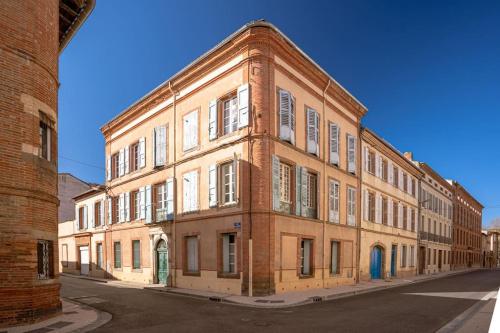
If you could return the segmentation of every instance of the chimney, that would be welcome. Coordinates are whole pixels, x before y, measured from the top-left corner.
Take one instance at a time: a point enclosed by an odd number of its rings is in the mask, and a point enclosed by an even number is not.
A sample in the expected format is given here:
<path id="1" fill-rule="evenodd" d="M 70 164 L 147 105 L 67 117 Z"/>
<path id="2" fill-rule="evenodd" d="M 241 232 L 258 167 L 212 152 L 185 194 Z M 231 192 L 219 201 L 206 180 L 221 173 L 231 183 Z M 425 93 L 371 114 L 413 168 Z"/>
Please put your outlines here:
<path id="1" fill-rule="evenodd" d="M 413 161 L 413 153 L 411 152 L 404 152 L 404 157 L 411 161 Z"/>

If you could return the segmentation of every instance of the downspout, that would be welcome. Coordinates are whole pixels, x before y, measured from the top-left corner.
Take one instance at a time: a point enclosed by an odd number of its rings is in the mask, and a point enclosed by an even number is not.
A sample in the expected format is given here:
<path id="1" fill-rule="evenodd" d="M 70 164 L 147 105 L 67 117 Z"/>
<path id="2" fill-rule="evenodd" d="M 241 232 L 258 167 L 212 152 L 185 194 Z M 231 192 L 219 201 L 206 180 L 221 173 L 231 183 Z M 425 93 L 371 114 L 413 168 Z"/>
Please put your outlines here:
<path id="1" fill-rule="evenodd" d="M 323 106 L 322 110 L 323 128 L 323 164 L 323 174 L 324 184 L 323 193 L 328 193 L 328 181 L 326 173 L 327 156 L 326 153 L 326 139 L 328 131 L 327 127 L 326 116 L 326 93 L 331 83 L 330 78 L 323 92 Z M 325 288 L 325 268 L 326 264 L 325 259 L 325 251 L 326 253 L 325 245 L 326 223 L 329 215 L 329 211 L 327 205 L 327 201 L 326 199 L 327 195 L 323 195 L 322 198 L 323 203 L 322 204 L 324 214 L 323 223 L 323 232 L 322 255 L 322 280 L 323 288 Z"/>
<path id="2" fill-rule="evenodd" d="M 252 116 L 252 126 L 249 126 L 248 139 L 248 145 L 249 185 L 249 214 L 248 212 L 249 220 L 249 229 L 248 252 L 248 296 L 251 297 L 253 296 L 253 241 L 252 237 L 253 233 L 252 212 L 252 176 L 253 154 L 253 140 L 252 136 L 254 127 L 256 123 L 256 116 L 252 109 L 253 107 L 251 102 L 250 104 L 250 113 Z M 247 71 L 248 81 L 250 81 L 250 61 L 247 62 L 248 66 Z M 250 50 L 247 50 L 247 58 L 250 59 Z M 243 235 L 243 229 L 242 232 Z"/>
<path id="3" fill-rule="evenodd" d="M 359 284 L 360 278 L 360 267 L 361 245 L 361 236 L 362 204 L 362 176 L 363 172 L 362 161 L 361 157 L 362 151 L 362 142 L 361 123 L 360 125 L 361 119 L 359 119 L 358 126 L 358 139 L 356 159 L 356 166 L 358 174 L 358 181 L 357 202 L 358 204 L 356 205 L 357 217 L 356 221 L 357 223 L 357 240 L 356 263 L 356 273 L 355 282 Z"/>
<path id="4" fill-rule="evenodd" d="M 174 200 L 173 199 L 174 210 L 172 224 L 172 247 L 174 256 L 173 257 L 173 266 L 174 266 L 172 278 L 172 286 L 175 287 L 176 285 L 176 276 L 177 268 L 176 263 L 177 259 L 176 246 L 176 217 L 177 209 L 176 205 L 177 189 L 176 166 L 176 146 L 177 148 L 176 139 L 176 103 L 176 93 L 172 86 L 171 81 L 169 81 L 168 86 L 173 98 L 172 106 L 173 110 L 173 142 L 173 162 Z"/>

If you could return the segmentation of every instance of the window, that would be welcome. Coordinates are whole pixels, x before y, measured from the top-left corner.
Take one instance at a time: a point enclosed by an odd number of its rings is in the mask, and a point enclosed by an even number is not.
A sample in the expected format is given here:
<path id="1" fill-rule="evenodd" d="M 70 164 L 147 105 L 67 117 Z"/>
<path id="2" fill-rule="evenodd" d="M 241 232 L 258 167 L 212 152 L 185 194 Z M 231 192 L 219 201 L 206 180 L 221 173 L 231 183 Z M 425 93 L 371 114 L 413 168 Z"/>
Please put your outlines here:
<path id="1" fill-rule="evenodd" d="M 85 206 L 81 206 L 78 210 L 78 224 L 79 230 L 86 229 L 86 225 L 87 225 L 86 221 Z"/>
<path id="2" fill-rule="evenodd" d="M 353 187 L 348 187 L 347 192 L 347 224 L 352 226 L 356 225 L 356 191 Z"/>
<path id="3" fill-rule="evenodd" d="M 310 108 L 306 108 L 306 124 L 307 122 L 306 131 L 306 142 L 307 152 L 315 155 L 319 157 L 319 114 L 314 110 Z"/>
<path id="4" fill-rule="evenodd" d="M 167 126 L 159 126 L 154 129 L 153 136 L 153 140 L 154 150 L 153 152 L 154 166 L 164 166 L 167 162 Z"/>
<path id="5" fill-rule="evenodd" d="M 368 194 L 368 221 L 373 222 L 375 222 L 375 204 L 376 206 L 375 199 L 375 193 L 369 191 Z"/>
<path id="6" fill-rule="evenodd" d="M 103 268 L 102 263 L 103 265 L 103 252 L 102 243 L 96 243 L 96 265 L 98 269 L 102 269 Z"/>
<path id="7" fill-rule="evenodd" d="M 397 202 L 393 202 L 393 226 L 395 227 L 399 227 L 399 209 L 398 204 Z"/>
<path id="8" fill-rule="evenodd" d="M 286 141 L 290 142 L 291 144 L 295 144 L 295 137 L 294 133 L 295 129 L 295 101 L 291 93 L 285 90 L 280 89 L 278 98 L 279 102 L 279 131 L 280 139 Z"/>
<path id="9" fill-rule="evenodd" d="M 39 156 L 47 160 L 47 161 L 51 161 L 51 130 L 50 126 L 47 121 L 41 120 L 40 119 L 39 127 L 40 145 Z M 47 118 L 46 116 L 43 118 Z"/>
<path id="10" fill-rule="evenodd" d="M 94 222 L 95 226 L 101 226 L 102 217 L 101 213 L 102 214 L 101 208 L 102 202 L 100 201 L 98 201 L 94 203 Z"/>
<path id="11" fill-rule="evenodd" d="M 368 169 L 367 171 L 372 174 L 374 175 L 375 173 L 376 168 L 376 164 L 375 160 L 376 156 L 375 152 L 371 150 L 369 150 L 368 153 L 368 166 L 367 164 Z"/>
<path id="12" fill-rule="evenodd" d="M 117 223 L 119 220 L 119 200 L 119 196 L 114 196 L 116 197 L 112 197 L 112 219 L 113 223 Z"/>
<path id="13" fill-rule="evenodd" d="M 198 210 L 198 171 L 192 171 L 183 175 L 183 212 L 190 212 Z"/>
<path id="14" fill-rule="evenodd" d="M 188 273 L 198 273 L 199 271 L 199 264 L 198 257 L 199 253 L 198 244 L 198 237 L 196 236 L 188 236 L 190 237 L 186 237 L 186 268 Z"/>
<path id="15" fill-rule="evenodd" d="M 414 198 L 416 195 L 416 184 L 415 179 L 412 178 L 411 181 L 411 189 L 412 187 L 411 193 Z"/>
<path id="16" fill-rule="evenodd" d="M 306 206 L 308 210 L 308 217 L 315 218 L 317 217 L 317 175 L 309 172 L 307 172 L 306 181 L 307 185 L 306 196 Z"/>
<path id="17" fill-rule="evenodd" d="M 412 246 L 410 246 L 410 267 L 414 267 L 415 265 L 415 248 L 412 244 Z"/>
<path id="18" fill-rule="evenodd" d="M 408 192 L 408 175 L 405 173 L 403 173 L 403 179 L 402 177 L 403 186 L 403 190 L 404 192 Z"/>
<path id="19" fill-rule="evenodd" d="M 37 263 L 38 279 L 48 279 L 54 277 L 53 260 L 53 242 L 48 240 L 38 240 L 37 245 Z"/>
<path id="20" fill-rule="evenodd" d="M 132 212 L 131 217 L 132 215 L 135 220 L 139 220 L 140 219 L 141 209 L 141 202 L 140 191 L 136 191 L 132 192 L 132 198 L 133 202 L 131 206 L 132 206 Z"/>
<path id="21" fill-rule="evenodd" d="M 291 185 L 290 181 L 291 175 L 291 168 L 288 164 L 282 163 L 280 163 L 280 201 L 284 203 L 290 203 L 290 191 Z"/>
<path id="22" fill-rule="evenodd" d="M 222 234 L 222 261 L 223 265 L 222 269 L 223 273 L 228 274 L 236 274 L 236 234 L 232 233 L 227 234 Z"/>
<path id="23" fill-rule="evenodd" d="M 387 181 L 388 179 L 388 161 L 386 159 L 382 158 L 381 161 L 382 165 L 381 170 L 381 176 L 382 180 Z"/>
<path id="24" fill-rule="evenodd" d="M 340 242 L 338 241 L 332 241 L 331 244 L 331 274 L 336 275 L 340 274 Z"/>
<path id="25" fill-rule="evenodd" d="M 119 242 L 115 242 L 113 243 L 114 255 L 114 268 L 119 269 L 123 268 L 122 267 L 121 258 L 121 243 Z"/>
<path id="26" fill-rule="evenodd" d="M 68 267 L 68 248 L 67 244 L 62 244 L 62 249 L 61 258 L 62 266 L 64 267 Z"/>
<path id="27" fill-rule="evenodd" d="M 412 207 L 411 212 L 411 231 L 414 232 L 416 231 L 416 220 L 415 211 Z"/>
<path id="28" fill-rule="evenodd" d="M 236 192 L 235 167 L 235 163 L 233 161 L 222 164 L 220 168 L 221 172 L 221 189 L 220 194 L 221 192 L 223 204 L 233 203 L 236 202 L 236 198 L 235 194 Z"/>
<path id="29" fill-rule="evenodd" d="M 140 241 L 138 240 L 133 240 L 132 243 L 132 268 L 135 269 L 140 269 L 141 267 L 141 261 L 140 254 L 141 256 L 140 245 Z"/>
<path id="30" fill-rule="evenodd" d="M 401 267 L 406 267 L 407 265 L 407 247 L 406 245 L 402 245 L 401 260 Z"/>
<path id="31" fill-rule="evenodd" d="M 399 171 L 398 167 L 394 166 L 393 167 L 393 186 L 398 187 L 399 185 Z"/>
<path id="32" fill-rule="evenodd" d="M 238 110 L 237 99 L 236 95 L 222 101 L 223 113 L 223 134 L 225 135 L 233 132 L 237 130 L 238 126 Z"/>
<path id="33" fill-rule="evenodd" d="M 408 224 L 408 209 L 406 205 L 403 205 L 403 211 L 402 215 L 403 213 L 402 219 L 403 217 L 403 229 L 405 229 L 406 231 Z"/>
<path id="34" fill-rule="evenodd" d="M 387 225 L 388 223 L 388 198 L 384 196 L 382 196 L 382 223 L 383 225 Z"/>
<path id="35" fill-rule="evenodd" d="M 303 276 L 311 276 L 312 274 L 312 240 L 308 239 L 302 239 L 301 242 L 301 250 L 300 254 L 301 256 L 300 260 L 301 264 L 300 269 L 300 274 Z"/>
<path id="36" fill-rule="evenodd" d="M 347 134 L 347 171 L 352 174 L 356 174 L 356 139 L 353 135 Z"/>
<path id="37" fill-rule="evenodd" d="M 135 171 L 139 169 L 140 161 L 140 147 L 139 142 L 135 142 L 137 143 L 132 144 L 130 148 L 131 162 L 130 169 L 131 171 Z"/>
<path id="38" fill-rule="evenodd" d="M 340 185 L 337 181 L 331 180 L 330 179 L 329 200 L 329 221 L 332 222 L 338 223 L 339 221 L 339 201 Z"/>
<path id="39" fill-rule="evenodd" d="M 193 111 L 183 116 L 183 151 L 187 151 L 198 146 L 198 111 Z"/>
<path id="40" fill-rule="evenodd" d="M 154 191 L 156 211 L 156 221 L 163 221 L 167 219 L 166 213 L 167 205 L 167 200 L 166 183 L 164 182 L 154 186 Z"/>
<path id="41" fill-rule="evenodd" d="M 330 163 L 338 166 L 339 164 L 339 147 L 340 130 L 338 125 L 334 123 L 329 123 L 330 133 Z"/>

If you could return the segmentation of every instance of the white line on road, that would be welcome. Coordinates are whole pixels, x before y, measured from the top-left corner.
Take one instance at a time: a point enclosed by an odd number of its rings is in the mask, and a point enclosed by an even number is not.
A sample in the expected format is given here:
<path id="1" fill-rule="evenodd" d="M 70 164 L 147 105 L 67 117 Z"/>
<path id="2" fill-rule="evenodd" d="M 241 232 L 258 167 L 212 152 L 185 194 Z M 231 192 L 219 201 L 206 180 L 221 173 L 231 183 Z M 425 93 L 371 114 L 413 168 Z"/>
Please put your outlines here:
<path id="1" fill-rule="evenodd" d="M 497 293 L 497 291 L 491 291 L 491 292 L 487 294 L 483 297 L 481 299 L 482 301 L 486 301 L 490 299 L 495 297 Z"/>
<path id="2" fill-rule="evenodd" d="M 497 298 L 493 314 L 489 329 L 489 333 L 496 333 L 500 332 L 500 307 L 498 299 L 498 294 L 500 294 L 500 288 L 497 295 Z"/>

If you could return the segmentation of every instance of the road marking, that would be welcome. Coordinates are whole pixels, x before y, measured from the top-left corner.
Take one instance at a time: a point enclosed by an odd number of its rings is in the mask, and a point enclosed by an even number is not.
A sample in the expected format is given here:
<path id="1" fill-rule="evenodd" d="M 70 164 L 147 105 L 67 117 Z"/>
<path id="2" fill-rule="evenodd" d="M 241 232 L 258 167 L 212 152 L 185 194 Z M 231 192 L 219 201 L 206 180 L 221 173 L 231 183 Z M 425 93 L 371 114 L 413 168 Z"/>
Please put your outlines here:
<path id="1" fill-rule="evenodd" d="M 500 307 L 498 299 L 498 297 L 497 297 L 493 314 L 489 329 L 489 333 L 496 333 L 500 332 Z M 499 294 L 500 292 L 500 288 L 498 292 Z"/>
<path id="2" fill-rule="evenodd" d="M 465 299 L 469 299 L 486 301 L 492 298 L 495 298 L 497 294 L 497 291 L 492 291 L 490 292 L 439 292 L 417 293 L 404 293 L 407 295 L 425 296 L 438 297 L 452 298 Z"/>

